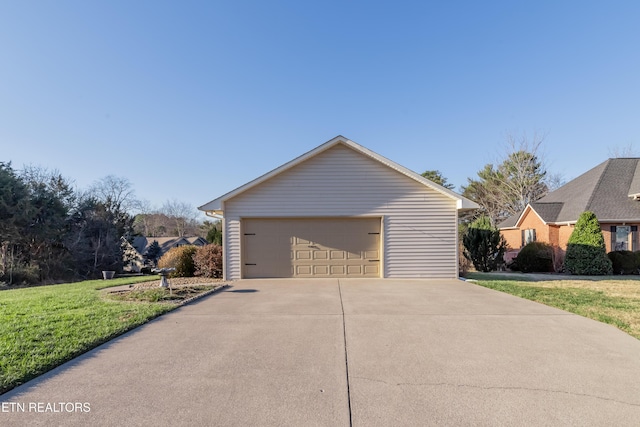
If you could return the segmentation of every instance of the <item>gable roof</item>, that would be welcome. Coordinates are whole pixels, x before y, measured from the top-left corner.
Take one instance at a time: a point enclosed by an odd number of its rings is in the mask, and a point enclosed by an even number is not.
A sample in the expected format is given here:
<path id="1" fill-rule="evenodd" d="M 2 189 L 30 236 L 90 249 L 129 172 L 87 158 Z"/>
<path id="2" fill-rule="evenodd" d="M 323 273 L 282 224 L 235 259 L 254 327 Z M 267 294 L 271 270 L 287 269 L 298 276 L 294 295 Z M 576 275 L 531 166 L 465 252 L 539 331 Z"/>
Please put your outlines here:
<path id="1" fill-rule="evenodd" d="M 581 213 L 585 211 L 593 211 L 600 222 L 619 222 L 640 221 L 640 201 L 636 201 L 640 196 L 640 158 L 614 158 L 605 161 L 530 205 L 545 223 L 561 223 L 576 222 Z M 512 216 L 500 224 L 499 228 L 517 227 L 522 219 L 526 210 L 520 215 Z"/>
<path id="2" fill-rule="evenodd" d="M 194 237 L 154 237 L 136 236 L 133 240 L 132 245 L 140 255 L 144 255 L 151 244 L 155 241 L 157 241 L 160 247 L 160 253 L 163 254 L 170 249 L 177 246 L 188 245 L 204 246 L 208 243 L 204 238 L 196 236 Z"/>
<path id="3" fill-rule="evenodd" d="M 213 212 L 220 215 L 224 210 L 224 202 L 264 182 L 285 171 L 290 169 L 315 156 L 337 145 L 341 144 L 357 152 L 375 160 L 392 169 L 418 182 L 455 200 L 459 210 L 470 210 L 480 208 L 477 204 L 463 197 L 452 191 L 433 182 L 410 170 L 354 142 L 340 135 L 323 144 L 263 175 L 197 208 L 206 212 Z"/>

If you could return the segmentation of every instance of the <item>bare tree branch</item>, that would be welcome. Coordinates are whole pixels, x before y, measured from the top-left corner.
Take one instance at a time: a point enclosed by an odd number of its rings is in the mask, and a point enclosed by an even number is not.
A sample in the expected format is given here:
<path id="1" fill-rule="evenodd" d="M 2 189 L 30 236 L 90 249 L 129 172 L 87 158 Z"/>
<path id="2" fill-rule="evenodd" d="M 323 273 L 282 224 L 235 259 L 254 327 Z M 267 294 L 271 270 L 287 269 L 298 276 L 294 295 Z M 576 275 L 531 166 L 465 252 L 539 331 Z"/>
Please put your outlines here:
<path id="1" fill-rule="evenodd" d="M 506 155 L 496 165 L 488 164 L 478 173 L 478 180 L 468 179 L 469 184 L 463 188 L 463 194 L 480 204 L 494 226 L 511 215 L 519 214 L 527 205 L 545 195 L 548 190 L 546 179 L 547 173 L 539 154 L 544 137 L 534 133 L 533 139 L 529 139 L 525 133 L 521 136 L 507 135 L 506 140 Z"/>
<path id="2" fill-rule="evenodd" d="M 632 144 L 628 144 L 627 146 L 619 147 L 621 146 L 608 147 L 608 153 L 610 158 L 623 158 L 638 157 L 638 154 Z"/>
<path id="3" fill-rule="evenodd" d="M 134 209 L 137 202 L 132 184 L 127 178 L 119 177 L 113 175 L 109 175 L 94 183 L 89 189 L 89 193 L 106 205 L 115 210 L 122 210 L 128 212 Z"/>

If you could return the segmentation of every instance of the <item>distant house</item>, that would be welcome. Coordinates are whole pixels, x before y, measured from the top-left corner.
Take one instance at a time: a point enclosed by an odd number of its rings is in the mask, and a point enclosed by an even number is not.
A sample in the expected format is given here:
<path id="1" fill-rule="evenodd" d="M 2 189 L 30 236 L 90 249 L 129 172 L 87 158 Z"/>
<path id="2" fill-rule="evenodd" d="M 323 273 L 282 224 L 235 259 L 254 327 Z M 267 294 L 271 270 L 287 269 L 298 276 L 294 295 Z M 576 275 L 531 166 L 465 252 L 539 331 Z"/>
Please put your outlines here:
<path id="1" fill-rule="evenodd" d="M 134 260 L 130 262 L 130 270 L 139 272 L 144 265 L 145 267 L 145 255 L 151 244 L 155 241 L 157 241 L 160 248 L 159 258 L 169 250 L 175 247 L 188 245 L 203 246 L 209 243 L 203 237 L 152 237 L 136 236 L 131 245 L 134 250 Z"/>
<path id="2" fill-rule="evenodd" d="M 512 216 L 498 225 L 511 250 L 518 250 L 531 241 L 541 241 L 566 249 L 568 240 L 581 213 L 585 211 L 593 211 L 600 223 L 608 252 L 614 250 L 640 250 L 638 227 L 640 223 L 640 158 L 614 158 L 602 163 L 537 201 L 530 204 L 518 215 Z"/>

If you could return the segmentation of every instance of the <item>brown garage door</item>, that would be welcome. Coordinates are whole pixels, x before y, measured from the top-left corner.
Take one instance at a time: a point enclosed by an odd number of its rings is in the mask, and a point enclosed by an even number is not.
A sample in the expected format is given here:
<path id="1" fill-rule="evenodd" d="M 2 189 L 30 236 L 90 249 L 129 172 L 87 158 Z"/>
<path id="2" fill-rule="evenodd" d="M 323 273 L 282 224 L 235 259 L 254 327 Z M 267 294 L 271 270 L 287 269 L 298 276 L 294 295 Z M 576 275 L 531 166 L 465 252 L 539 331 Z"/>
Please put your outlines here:
<path id="1" fill-rule="evenodd" d="M 380 218 L 332 218 L 310 219 L 273 219 L 246 219 L 242 220 L 243 244 L 243 278 L 288 277 L 380 277 Z"/>

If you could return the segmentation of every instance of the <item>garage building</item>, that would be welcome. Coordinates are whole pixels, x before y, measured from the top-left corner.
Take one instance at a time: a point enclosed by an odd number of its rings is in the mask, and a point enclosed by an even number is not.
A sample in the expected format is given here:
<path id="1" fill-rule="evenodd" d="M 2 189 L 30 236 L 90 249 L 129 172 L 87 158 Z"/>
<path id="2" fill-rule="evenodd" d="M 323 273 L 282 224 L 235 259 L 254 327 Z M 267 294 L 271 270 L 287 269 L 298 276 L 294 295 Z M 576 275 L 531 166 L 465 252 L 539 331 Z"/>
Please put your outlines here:
<path id="1" fill-rule="evenodd" d="M 223 231 L 224 276 L 227 281 L 245 278 L 324 277 L 453 278 L 458 276 L 457 228 L 459 211 L 478 208 L 476 204 L 450 190 L 438 185 L 342 136 L 338 136 L 301 156 L 236 189 L 200 207 L 208 215 L 222 217 Z"/>

